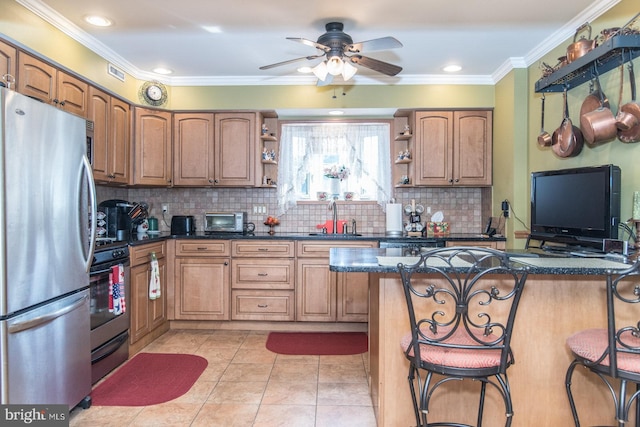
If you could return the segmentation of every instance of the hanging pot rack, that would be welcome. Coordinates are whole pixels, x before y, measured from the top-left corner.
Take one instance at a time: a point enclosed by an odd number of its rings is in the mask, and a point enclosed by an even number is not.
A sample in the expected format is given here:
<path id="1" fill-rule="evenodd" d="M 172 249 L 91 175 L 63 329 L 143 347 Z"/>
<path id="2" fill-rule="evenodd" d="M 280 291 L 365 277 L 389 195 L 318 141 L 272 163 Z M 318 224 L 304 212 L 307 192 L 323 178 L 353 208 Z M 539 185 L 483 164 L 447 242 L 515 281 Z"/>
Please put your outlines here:
<path id="1" fill-rule="evenodd" d="M 640 34 L 613 36 L 600 45 L 574 61 L 564 66 L 547 76 L 542 78 L 535 83 L 535 93 L 548 92 L 561 92 L 567 89 L 572 89 L 584 83 L 592 80 L 596 75 L 605 73 L 635 58 L 640 56 Z"/>

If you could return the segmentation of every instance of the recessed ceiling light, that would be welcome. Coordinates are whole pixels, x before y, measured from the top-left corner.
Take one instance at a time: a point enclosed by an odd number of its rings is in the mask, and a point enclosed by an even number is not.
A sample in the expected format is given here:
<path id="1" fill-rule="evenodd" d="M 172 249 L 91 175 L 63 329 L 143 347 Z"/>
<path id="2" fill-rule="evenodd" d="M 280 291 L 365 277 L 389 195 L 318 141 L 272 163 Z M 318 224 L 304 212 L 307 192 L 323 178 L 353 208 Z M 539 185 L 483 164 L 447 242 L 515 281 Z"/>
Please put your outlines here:
<path id="1" fill-rule="evenodd" d="M 311 68 L 313 67 L 304 66 L 297 69 L 297 71 L 301 73 L 311 73 L 313 69 Z"/>
<path id="2" fill-rule="evenodd" d="M 223 32 L 222 28 L 219 26 L 202 26 L 201 28 L 210 33 L 218 34 Z"/>
<path id="3" fill-rule="evenodd" d="M 457 72 L 461 70 L 462 68 L 461 66 L 457 65 L 449 65 L 447 66 L 446 66 L 442 69 L 446 72 Z"/>
<path id="4" fill-rule="evenodd" d="M 164 75 L 168 75 L 173 73 L 173 70 L 167 68 L 161 67 L 159 67 L 152 70 L 155 73 Z"/>
<path id="5" fill-rule="evenodd" d="M 92 25 L 102 27 L 107 27 L 112 25 L 113 23 L 111 20 L 105 17 L 94 15 L 89 15 L 84 17 L 85 21 Z"/>
<path id="6" fill-rule="evenodd" d="M 332 110 L 334 111 L 329 111 L 328 115 L 343 115 L 344 113 L 344 111 L 338 110 Z"/>

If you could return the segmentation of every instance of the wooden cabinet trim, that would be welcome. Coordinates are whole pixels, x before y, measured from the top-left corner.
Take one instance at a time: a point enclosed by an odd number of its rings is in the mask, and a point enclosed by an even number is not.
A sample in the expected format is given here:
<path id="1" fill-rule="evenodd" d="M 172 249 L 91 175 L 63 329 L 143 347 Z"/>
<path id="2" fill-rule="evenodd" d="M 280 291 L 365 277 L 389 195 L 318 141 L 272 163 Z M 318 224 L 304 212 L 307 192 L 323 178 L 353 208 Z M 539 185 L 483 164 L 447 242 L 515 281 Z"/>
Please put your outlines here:
<path id="1" fill-rule="evenodd" d="M 232 254 L 235 257 L 293 257 L 295 254 L 295 245 L 293 241 L 264 242 L 256 241 L 249 241 L 235 240 L 231 242 Z"/>
<path id="2" fill-rule="evenodd" d="M 215 256 L 226 257 L 230 257 L 230 243 L 226 240 L 213 240 L 196 239 L 192 240 L 176 240 L 176 256 L 201 257 L 211 257 Z"/>

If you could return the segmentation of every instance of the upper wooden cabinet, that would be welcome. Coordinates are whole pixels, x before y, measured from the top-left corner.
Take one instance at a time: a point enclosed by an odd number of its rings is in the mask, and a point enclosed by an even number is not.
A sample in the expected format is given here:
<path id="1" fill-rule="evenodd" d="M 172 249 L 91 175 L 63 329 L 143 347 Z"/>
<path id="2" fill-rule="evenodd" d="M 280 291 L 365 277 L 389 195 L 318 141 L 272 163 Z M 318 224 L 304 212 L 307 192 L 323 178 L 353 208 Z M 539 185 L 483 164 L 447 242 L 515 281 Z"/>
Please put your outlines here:
<path id="1" fill-rule="evenodd" d="M 231 112 L 227 113 L 174 113 L 174 186 L 253 186 L 255 182 L 255 168 L 257 124 L 256 113 Z"/>
<path id="2" fill-rule="evenodd" d="M 475 110 L 473 111 L 419 111 L 415 113 L 415 170 L 414 185 L 423 186 L 490 186 L 492 182 L 492 110 Z"/>
<path id="3" fill-rule="evenodd" d="M 89 91 L 89 119 L 94 122 L 93 156 L 92 166 L 94 178 L 97 182 L 106 183 L 128 184 L 130 179 L 130 121 L 130 105 L 90 85 Z"/>
<path id="4" fill-rule="evenodd" d="M 3 81 L 7 82 L 4 78 L 5 75 L 9 75 L 13 77 L 13 80 L 17 78 L 16 71 L 17 73 L 16 63 L 17 53 L 17 49 L 10 45 L 0 41 L 0 77 Z M 16 87 L 11 86 L 12 90 Z"/>
<path id="5" fill-rule="evenodd" d="M 134 164 L 133 185 L 168 186 L 172 185 L 172 132 L 171 113 L 166 111 L 154 110 L 143 108 L 135 108 L 134 139 Z"/>
<path id="6" fill-rule="evenodd" d="M 66 111 L 86 118 L 88 114 L 89 94 L 89 85 L 85 82 L 55 68 L 47 63 L 20 51 L 18 57 L 18 92 L 41 100 L 47 103 L 58 106 Z"/>

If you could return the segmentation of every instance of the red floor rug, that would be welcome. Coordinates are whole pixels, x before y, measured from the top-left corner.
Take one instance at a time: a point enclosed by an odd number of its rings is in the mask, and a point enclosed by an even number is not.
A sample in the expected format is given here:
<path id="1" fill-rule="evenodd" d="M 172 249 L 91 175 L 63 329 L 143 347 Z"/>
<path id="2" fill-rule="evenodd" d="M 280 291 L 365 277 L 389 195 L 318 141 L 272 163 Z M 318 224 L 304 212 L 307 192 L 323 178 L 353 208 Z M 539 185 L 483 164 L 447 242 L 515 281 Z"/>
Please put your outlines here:
<path id="1" fill-rule="evenodd" d="M 366 334 L 361 332 L 316 333 L 271 332 L 268 337 L 266 344 L 266 348 L 271 351 L 279 354 L 294 355 L 348 355 L 364 353 L 368 350 L 368 338 Z"/>
<path id="2" fill-rule="evenodd" d="M 101 406 L 145 406 L 163 403 L 176 398 L 186 393 L 193 385 L 208 365 L 207 360 L 199 356 L 184 354 L 139 353 L 121 367 L 91 392 L 92 405 Z"/>

